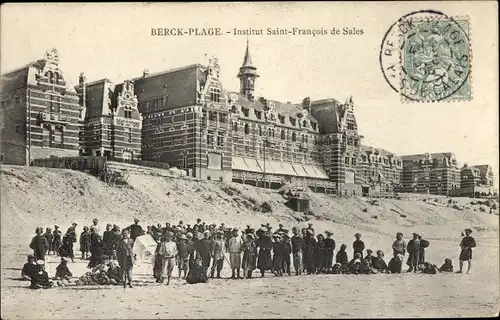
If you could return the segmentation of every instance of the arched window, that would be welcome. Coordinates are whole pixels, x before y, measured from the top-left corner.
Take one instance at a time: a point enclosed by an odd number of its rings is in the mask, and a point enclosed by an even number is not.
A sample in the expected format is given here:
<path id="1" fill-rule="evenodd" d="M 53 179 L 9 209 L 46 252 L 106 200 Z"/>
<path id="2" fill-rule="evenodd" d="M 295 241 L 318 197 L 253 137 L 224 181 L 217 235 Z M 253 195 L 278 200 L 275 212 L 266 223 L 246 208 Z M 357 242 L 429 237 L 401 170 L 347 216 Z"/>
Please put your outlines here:
<path id="1" fill-rule="evenodd" d="M 283 130 L 281 130 L 281 140 L 285 140 L 286 138 L 285 131 Z"/>
<path id="2" fill-rule="evenodd" d="M 268 131 L 268 137 L 271 137 L 272 133 L 271 128 L 269 128 Z"/>
<path id="3" fill-rule="evenodd" d="M 258 128 L 259 132 L 259 136 L 262 136 L 263 134 L 262 127 L 261 126 L 258 127 L 259 129 Z"/>
<path id="4" fill-rule="evenodd" d="M 308 137 L 306 134 L 305 139 L 305 143 L 308 143 Z"/>
<path id="5" fill-rule="evenodd" d="M 238 124 L 239 123 L 235 122 L 233 124 L 233 131 L 238 131 Z"/>
<path id="6" fill-rule="evenodd" d="M 245 134 L 249 134 L 250 129 L 249 131 L 249 125 L 247 124 L 245 124 L 244 129 Z"/>
<path id="7" fill-rule="evenodd" d="M 295 142 L 296 140 L 296 134 L 294 131 L 292 134 L 292 141 Z"/>
<path id="8" fill-rule="evenodd" d="M 301 142 L 304 143 L 305 141 L 305 136 L 303 135 L 301 135 Z"/>

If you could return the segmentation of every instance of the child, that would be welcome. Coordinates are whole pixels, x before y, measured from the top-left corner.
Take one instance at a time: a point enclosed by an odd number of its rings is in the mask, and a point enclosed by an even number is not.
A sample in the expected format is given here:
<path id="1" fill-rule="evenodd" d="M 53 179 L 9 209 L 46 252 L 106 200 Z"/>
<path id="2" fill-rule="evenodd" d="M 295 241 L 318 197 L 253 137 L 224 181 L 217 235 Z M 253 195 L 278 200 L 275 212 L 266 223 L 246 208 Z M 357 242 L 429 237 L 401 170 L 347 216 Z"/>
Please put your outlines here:
<path id="1" fill-rule="evenodd" d="M 68 284 L 71 280 L 72 274 L 67 266 L 68 259 L 64 257 L 61 260 L 60 264 L 58 265 L 56 269 L 55 280 L 58 280 L 62 282 L 60 282 L 63 286 Z"/>
<path id="2" fill-rule="evenodd" d="M 52 251 L 53 254 L 54 252 L 53 245 L 53 241 L 54 237 L 52 233 L 51 228 L 46 228 L 46 232 L 44 235 L 45 239 L 46 238 L 48 245 L 47 251 L 47 255 L 50 255 Z"/>
<path id="3" fill-rule="evenodd" d="M 177 243 L 178 259 L 178 268 L 179 278 L 180 280 L 182 271 L 184 271 L 184 274 L 183 279 L 185 279 L 187 275 L 189 267 L 189 261 L 188 242 L 186 237 L 183 233 L 179 238 Z"/>
<path id="4" fill-rule="evenodd" d="M 347 252 L 345 251 L 347 247 L 345 244 L 342 244 L 339 251 L 337 252 L 336 257 L 336 263 L 338 263 L 342 265 L 347 265 L 348 263 L 348 259 Z"/>
<path id="5" fill-rule="evenodd" d="M 351 274 L 359 274 L 360 270 L 361 262 L 361 257 L 362 259 L 361 253 L 355 253 L 353 259 L 349 262 L 348 266 L 350 275 Z"/>
<path id="6" fill-rule="evenodd" d="M 433 265 L 428 262 L 424 262 L 423 267 L 422 273 L 427 274 L 436 274 L 438 272 L 438 268 L 434 265 Z"/>
<path id="7" fill-rule="evenodd" d="M 398 254 L 400 254 L 404 256 L 406 252 L 406 244 L 404 240 L 403 239 L 403 234 L 400 232 L 399 231 L 396 235 L 396 239 L 393 243 L 392 247 L 393 249 L 393 253 L 394 257 Z"/>
<path id="8" fill-rule="evenodd" d="M 461 249 L 460 255 L 459 258 L 459 266 L 460 270 L 456 273 L 462 273 L 463 264 L 464 260 L 468 262 L 468 266 L 467 273 L 469 273 L 471 268 L 472 250 L 472 248 L 476 247 L 476 243 L 474 238 L 469 235 L 472 233 L 472 230 L 468 228 L 465 231 L 466 236 L 462 238 L 460 245 Z"/>
<path id="9" fill-rule="evenodd" d="M 175 263 L 175 259 L 178 253 L 177 248 L 177 244 L 172 240 L 174 235 L 172 232 L 168 232 L 165 236 L 158 249 L 158 255 L 161 256 L 163 268 L 163 271 L 161 275 L 157 280 L 159 283 L 163 283 L 164 279 L 165 273 L 167 273 L 167 285 L 169 285 L 173 268 Z"/>
<path id="10" fill-rule="evenodd" d="M 453 269 L 452 260 L 448 258 L 446 258 L 444 263 L 439 269 L 440 272 L 453 272 Z"/>
<path id="11" fill-rule="evenodd" d="M 115 285 L 120 284 L 122 284 L 121 269 L 117 264 L 115 261 L 110 261 L 108 265 L 107 275 L 111 284 Z"/>
<path id="12" fill-rule="evenodd" d="M 33 276 L 37 271 L 37 267 L 35 261 L 35 257 L 32 255 L 28 255 L 27 258 L 27 263 L 24 264 L 21 274 L 21 280 L 27 280 L 31 281 Z"/>
<path id="13" fill-rule="evenodd" d="M 364 259 L 364 260 L 368 260 L 370 264 L 371 267 L 373 264 L 373 260 L 376 258 L 372 255 L 373 253 L 374 252 L 370 249 L 367 249 L 367 254 Z"/>
<path id="14" fill-rule="evenodd" d="M 274 234 L 273 237 L 274 241 L 273 246 L 273 257 L 272 261 L 273 265 L 273 272 L 275 276 L 283 276 L 283 258 L 284 246 L 282 241 L 281 240 L 281 236 L 277 234 Z"/>
<path id="15" fill-rule="evenodd" d="M 90 237 L 89 228 L 86 226 L 84 226 L 83 231 L 80 236 L 80 250 L 82 254 L 82 260 L 87 260 L 90 250 Z"/>
<path id="16" fill-rule="evenodd" d="M 379 250 L 377 252 L 377 257 L 374 257 L 373 261 L 372 259 L 372 264 L 373 268 L 379 272 L 383 273 L 387 271 L 388 269 L 388 267 L 386 263 L 383 258 L 384 256 L 384 255 L 383 251 Z"/>
<path id="17" fill-rule="evenodd" d="M 291 261 L 290 257 L 292 250 L 291 245 L 290 238 L 288 234 L 284 234 L 283 237 L 283 272 L 286 272 L 290 277 L 291 275 Z"/>
<path id="18" fill-rule="evenodd" d="M 358 253 L 361 255 L 362 258 L 363 254 L 363 251 L 365 248 L 364 242 L 361 239 L 361 235 L 360 233 L 356 233 L 355 235 L 355 239 L 356 239 L 353 243 L 353 254 L 354 256 L 357 252 Z"/>
<path id="19" fill-rule="evenodd" d="M 257 251 L 257 247 L 254 240 L 254 234 L 250 233 L 246 235 L 246 240 L 243 244 L 243 255 L 242 264 L 243 268 L 244 278 L 252 278 L 252 272 L 256 269 Z"/>
<path id="20" fill-rule="evenodd" d="M 343 271 L 342 267 L 340 263 L 336 263 L 333 265 L 332 272 L 330 273 L 335 274 L 342 274 L 343 272 Z"/>
<path id="21" fill-rule="evenodd" d="M 58 256 L 59 254 L 59 250 L 62 244 L 62 233 L 59 229 L 59 226 L 55 225 L 54 224 L 53 239 L 52 248 L 54 253 L 55 252 Z"/>
<path id="22" fill-rule="evenodd" d="M 402 264 L 403 256 L 400 254 L 398 254 L 390 260 L 388 267 L 389 272 L 392 273 L 401 273 L 402 271 Z"/>
<path id="23" fill-rule="evenodd" d="M 43 230 L 41 227 L 37 227 L 35 233 L 36 231 L 36 235 L 32 238 L 31 244 L 30 242 L 30 247 L 34 252 L 35 259 L 45 261 L 45 255 L 48 250 L 49 247 L 46 238 L 41 234 L 43 234 Z"/>
<path id="24" fill-rule="evenodd" d="M 368 258 L 367 260 L 366 258 L 362 260 L 360 265 L 359 268 L 359 274 L 373 274 L 375 273 L 371 267 L 371 259 Z"/>
<path id="25" fill-rule="evenodd" d="M 44 264 L 45 264 L 44 260 L 38 260 L 36 264 L 36 271 L 33 275 L 31 279 L 31 283 L 30 288 L 33 289 L 45 289 L 52 288 L 54 284 L 52 281 L 50 281 L 47 273 L 44 269 Z"/>

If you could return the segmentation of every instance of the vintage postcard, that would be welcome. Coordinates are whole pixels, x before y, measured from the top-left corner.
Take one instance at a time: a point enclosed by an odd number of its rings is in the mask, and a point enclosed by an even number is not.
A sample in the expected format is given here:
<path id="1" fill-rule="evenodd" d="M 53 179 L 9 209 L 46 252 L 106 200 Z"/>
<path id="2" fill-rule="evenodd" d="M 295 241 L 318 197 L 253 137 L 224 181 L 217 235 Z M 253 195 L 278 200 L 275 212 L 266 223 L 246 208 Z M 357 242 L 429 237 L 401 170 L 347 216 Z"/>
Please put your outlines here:
<path id="1" fill-rule="evenodd" d="M 359 2 L 79 3 L 5 3 L 0 8 L 0 103 L 1 319 L 360 318 L 498 317 L 500 306 L 499 233 L 499 156 L 498 3 L 491 1 Z"/>

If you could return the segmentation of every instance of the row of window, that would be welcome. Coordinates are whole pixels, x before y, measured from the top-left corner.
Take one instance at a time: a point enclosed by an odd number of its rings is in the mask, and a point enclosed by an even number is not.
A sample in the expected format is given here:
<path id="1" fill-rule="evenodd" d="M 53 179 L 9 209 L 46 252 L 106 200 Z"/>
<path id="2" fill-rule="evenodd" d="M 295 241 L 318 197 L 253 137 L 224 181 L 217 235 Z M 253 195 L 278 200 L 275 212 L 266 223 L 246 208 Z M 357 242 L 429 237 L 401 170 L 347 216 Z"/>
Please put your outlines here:
<path id="1" fill-rule="evenodd" d="M 188 144 L 187 137 L 179 138 L 169 137 L 164 139 L 163 139 L 153 143 L 146 144 L 142 144 L 142 148 L 156 148 L 172 146 L 180 145 L 184 145 Z"/>
<path id="2" fill-rule="evenodd" d="M 257 119 L 262 120 L 264 115 L 262 111 L 259 111 L 254 109 L 254 113 Z M 250 109 L 242 107 L 243 115 L 248 118 L 250 114 Z M 291 125 L 293 126 L 297 126 L 297 119 L 294 118 L 290 116 L 289 119 Z M 285 117 L 281 115 L 278 115 L 278 119 L 281 125 L 282 123 L 282 126 L 285 122 Z M 302 120 L 301 125 L 302 123 L 302 127 L 306 128 L 308 125 L 308 121 L 306 120 Z M 316 130 L 317 126 L 317 124 L 313 122 L 311 122 L 311 126 L 313 130 Z M 235 106 L 233 106 L 233 114 L 237 111 Z"/>
<path id="3" fill-rule="evenodd" d="M 271 128 L 268 128 L 266 137 L 270 137 L 275 138 L 275 129 Z M 301 142 L 304 143 L 308 143 L 308 136 L 304 134 L 301 134 Z M 244 127 L 244 133 L 246 134 L 250 134 L 250 128 L 249 124 L 245 124 Z M 258 135 L 260 136 L 264 136 L 264 131 L 261 126 L 258 126 Z M 283 130 L 282 128 L 280 138 L 281 136 L 281 140 L 286 140 L 286 133 L 284 129 Z M 297 134 L 294 132 L 292 132 L 291 139 L 294 142 L 298 141 L 297 140 Z M 234 122 L 236 123 L 233 123 L 233 131 L 238 131 L 238 123 Z M 317 141 L 316 137 L 314 137 L 314 143 L 316 146 L 317 142 Z"/>

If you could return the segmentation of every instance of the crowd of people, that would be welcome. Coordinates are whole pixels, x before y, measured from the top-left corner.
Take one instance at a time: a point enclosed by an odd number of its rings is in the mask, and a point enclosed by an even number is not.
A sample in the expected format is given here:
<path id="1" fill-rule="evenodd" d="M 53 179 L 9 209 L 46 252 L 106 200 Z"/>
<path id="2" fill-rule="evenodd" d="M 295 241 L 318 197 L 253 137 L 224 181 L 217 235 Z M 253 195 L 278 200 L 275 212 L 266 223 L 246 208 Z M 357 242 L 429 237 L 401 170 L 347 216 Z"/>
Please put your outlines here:
<path id="1" fill-rule="evenodd" d="M 178 277 L 184 279 L 189 283 L 205 283 L 210 278 L 221 278 L 221 272 L 225 263 L 229 264 L 233 279 L 248 279 L 253 277 L 254 271 L 258 269 L 262 278 L 268 271 L 277 276 L 292 275 L 292 265 L 295 274 L 355 274 L 402 273 L 405 257 L 408 268 L 407 272 L 419 272 L 430 274 L 441 272 L 453 272 L 452 260 L 447 258 L 440 268 L 425 260 L 425 252 L 431 243 L 415 232 L 407 244 L 402 233 L 397 233 L 392 246 L 392 256 L 387 264 L 383 250 L 372 251 L 366 248 L 360 233 L 356 233 L 352 248 L 352 259 L 348 256 L 347 245 L 342 244 L 335 255 L 336 244 L 332 232 L 328 231 L 317 235 L 311 222 L 304 228 L 292 227 L 291 234 L 281 223 L 275 231 L 268 223 L 255 230 L 248 225 L 246 229 L 229 228 L 224 225 L 207 224 L 200 219 L 192 226 L 181 221 L 175 225 L 168 223 L 149 226 L 144 231 L 136 218 L 133 224 L 121 230 L 119 226 L 108 224 L 102 234 L 98 219 L 94 219 L 90 227 L 84 226 L 78 239 L 76 232 L 77 224 L 73 223 L 63 235 L 58 226 L 54 226 L 54 230 L 38 228 L 30 244 L 33 254 L 28 256 L 28 260 L 22 270 L 22 279 L 30 280 L 32 289 L 66 286 L 72 283 L 79 285 L 121 285 L 132 288 L 133 268 L 137 258 L 134 252 L 134 243 L 139 236 L 150 235 L 156 242 L 152 274 L 158 283 L 170 284 L 174 267 L 178 268 Z M 459 267 L 458 273 L 462 273 L 464 260 L 468 262 L 467 273 L 471 269 L 472 250 L 476 245 L 471 229 L 466 229 L 460 244 Z M 75 260 L 74 245 L 78 240 L 82 259 L 88 261 L 89 271 L 75 280 L 68 267 L 68 262 Z M 45 270 L 45 257 L 52 254 L 61 257 L 61 261 L 52 280 Z"/>

